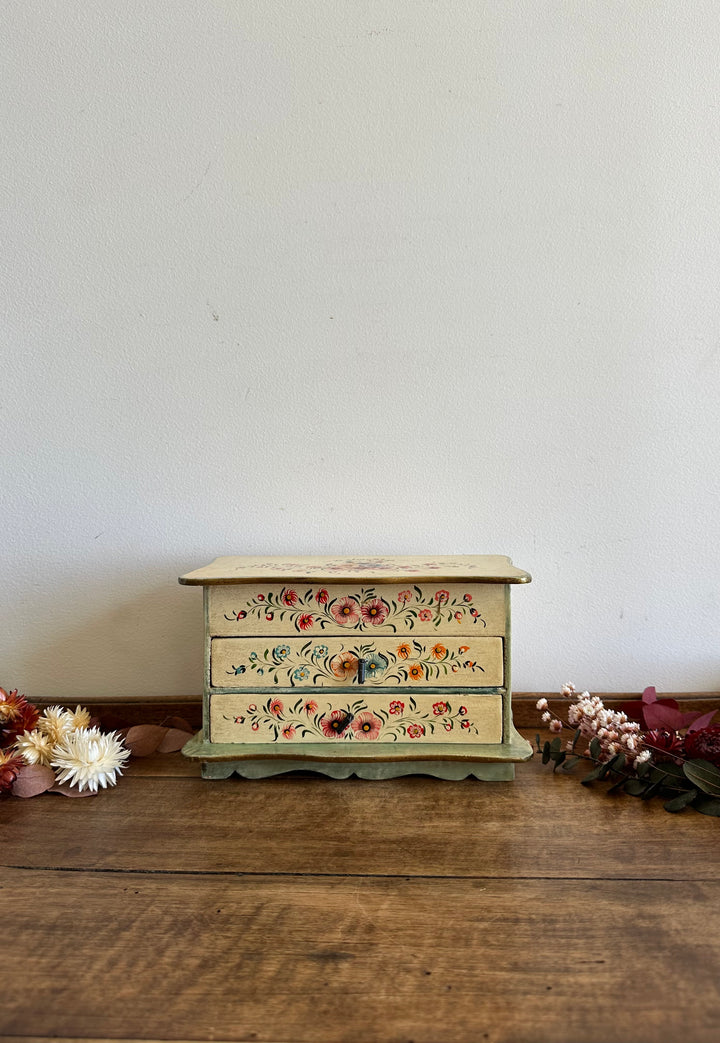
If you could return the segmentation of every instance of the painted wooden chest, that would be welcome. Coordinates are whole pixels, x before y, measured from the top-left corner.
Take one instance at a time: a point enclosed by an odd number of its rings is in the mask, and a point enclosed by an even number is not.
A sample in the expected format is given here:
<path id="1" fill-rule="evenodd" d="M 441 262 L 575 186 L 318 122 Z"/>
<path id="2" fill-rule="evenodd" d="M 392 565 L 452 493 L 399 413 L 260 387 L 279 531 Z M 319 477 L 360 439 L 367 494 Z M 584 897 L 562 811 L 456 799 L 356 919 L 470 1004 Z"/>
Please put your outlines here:
<path id="1" fill-rule="evenodd" d="M 204 587 L 205 645 L 203 728 L 184 748 L 185 755 L 201 761 L 203 776 L 260 778 L 292 770 L 314 770 L 336 777 L 386 778 L 418 772 L 448 779 L 508 780 L 514 777 L 514 762 L 527 759 L 533 751 L 512 725 L 510 665 L 510 585 L 530 582 L 530 576 L 502 556 L 431 557 L 386 557 L 220 557 L 207 566 L 180 577 L 180 583 Z"/>

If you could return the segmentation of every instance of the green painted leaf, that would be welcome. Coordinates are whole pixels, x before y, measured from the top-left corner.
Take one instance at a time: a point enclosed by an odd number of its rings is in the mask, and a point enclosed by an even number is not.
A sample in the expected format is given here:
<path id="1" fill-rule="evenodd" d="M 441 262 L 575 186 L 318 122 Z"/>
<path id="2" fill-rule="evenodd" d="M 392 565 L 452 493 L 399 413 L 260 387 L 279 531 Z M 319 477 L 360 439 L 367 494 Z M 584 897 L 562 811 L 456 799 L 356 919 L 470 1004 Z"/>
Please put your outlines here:
<path id="1" fill-rule="evenodd" d="M 699 789 L 712 796 L 720 796 L 720 770 L 711 763 L 700 759 L 694 759 L 684 763 L 683 770 L 686 777 Z"/>
<path id="2" fill-rule="evenodd" d="M 666 811 L 673 813 L 681 811 L 698 796 L 698 792 L 694 787 L 684 792 L 665 802 L 664 807 Z M 717 803 L 720 807 L 720 802 Z"/>

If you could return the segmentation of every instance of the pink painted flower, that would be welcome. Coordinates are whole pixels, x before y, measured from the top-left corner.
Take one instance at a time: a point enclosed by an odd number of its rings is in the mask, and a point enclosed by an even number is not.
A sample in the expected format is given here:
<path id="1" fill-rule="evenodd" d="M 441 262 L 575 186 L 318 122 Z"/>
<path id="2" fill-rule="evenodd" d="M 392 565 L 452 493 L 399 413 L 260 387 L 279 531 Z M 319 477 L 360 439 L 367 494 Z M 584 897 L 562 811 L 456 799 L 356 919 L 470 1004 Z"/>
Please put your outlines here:
<path id="1" fill-rule="evenodd" d="M 330 714 L 326 714 L 321 718 L 320 723 L 323 733 L 327 737 L 332 738 L 337 737 L 343 734 L 352 721 L 353 717 L 350 713 L 344 710 L 333 710 Z"/>
<path id="2" fill-rule="evenodd" d="M 352 728 L 355 734 L 355 739 L 366 740 L 374 740 L 378 738 L 382 723 L 380 719 L 369 711 L 363 711 L 356 716 L 352 722 Z"/>
<path id="3" fill-rule="evenodd" d="M 425 729 L 423 725 L 417 724 L 412 724 L 407 726 L 407 733 L 410 738 L 418 738 L 422 737 L 425 733 Z"/>
<path id="4" fill-rule="evenodd" d="M 432 620 L 432 614 L 430 610 L 426 609 L 419 610 L 418 616 L 419 620 L 425 622 Z"/>
<path id="5" fill-rule="evenodd" d="M 295 726 L 291 725 L 287 725 L 282 729 L 281 733 L 284 739 L 290 740 L 294 738 L 296 731 Z"/>
<path id="6" fill-rule="evenodd" d="M 274 716 L 279 717 L 283 714 L 284 707 L 283 703 L 278 699 L 273 699 L 270 704 L 270 713 Z"/>
<path id="7" fill-rule="evenodd" d="M 445 702 L 438 702 L 433 704 L 433 714 L 436 716 L 440 716 L 448 712 L 448 704 Z"/>
<path id="8" fill-rule="evenodd" d="M 297 621 L 297 627 L 302 630 L 306 630 L 312 628 L 314 622 L 312 614 L 302 614 Z"/>
<path id="9" fill-rule="evenodd" d="M 346 679 L 356 675 L 358 668 L 358 657 L 351 653 L 348 652 L 336 654 L 330 662 L 330 668 L 334 675 L 341 679 Z"/>
<path id="10" fill-rule="evenodd" d="M 308 700 L 304 706 L 304 711 L 309 715 L 316 713 L 318 709 L 318 703 L 313 700 Z"/>
<path id="11" fill-rule="evenodd" d="M 345 597 L 338 600 L 331 605 L 330 611 L 337 623 L 344 626 L 354 626 L 360 621 L 360 607 L 358 603 L 354 598 Z"/>
<path id="12" fill-rule="evenodd" d="M 297 591 L 287 588 L 282 591 L 281 600 L 283 604 L 289 607 L 293 607 L 298 601 Z"/>
<path id="13" fill-rule="evenodd" d="M 398 700 L 390 701 L 389 709 L 389 713 L 395 715 L 399 715 L 403 713 L 404 709 L 404 703 Z"/>
<path id="14" fill-rule="evenodd" d="M 397 599 L 400 604 L 405 604 L 411 600 L 412 596 L 412 592 L 409 590 L 403 590 L 398 593 Z"/>
<path id="15" fill-rule="evenodd" d="M 315 595 L 315 599 L 319 605 L 324 605 L 328 602 L 328 592 L 326 588 L 322 588 L 317 591 Z"/>
<path id="16" fill-rule="evenodd" d="M 435 598 L 439 604 L 441 604 L 448 601 L 449 597 L 449 591 L 445 590 L 440 590 L 435 593 Z"/>
<path id="17" fill-rule="evenodd" d="M 365 624 L 377 626 L 383 622 L 387 616 L 388 612 L 388 607 L 386 603 L 380 599 L 376 598 L 361 605 L 361 615 Z"/>

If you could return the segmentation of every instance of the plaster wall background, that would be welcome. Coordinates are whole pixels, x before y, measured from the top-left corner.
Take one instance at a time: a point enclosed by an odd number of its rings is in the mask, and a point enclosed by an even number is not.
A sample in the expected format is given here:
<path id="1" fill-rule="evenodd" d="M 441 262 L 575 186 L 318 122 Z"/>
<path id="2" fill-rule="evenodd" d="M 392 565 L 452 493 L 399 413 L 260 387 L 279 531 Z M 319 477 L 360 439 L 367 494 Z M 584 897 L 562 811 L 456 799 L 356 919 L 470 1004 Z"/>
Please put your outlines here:
<path id="1" fill-rule="evenodd" d="M 710 0 L 539 0 L 252 0 L 100 0 L 7 0 L 1 18 L 3 141 L 0 272 L 2 365 L 0 683 L 36 697 L 179 695 L 201 690 L 201 594 L 176 584 L 177 575 L 228 553 L 505 553 L 535 581 L 513 591 L 516 690 L 552 690 L 566 680 L 599 691 L 720 689 L 718 492 L 720 367 L 719 6 Z"/>

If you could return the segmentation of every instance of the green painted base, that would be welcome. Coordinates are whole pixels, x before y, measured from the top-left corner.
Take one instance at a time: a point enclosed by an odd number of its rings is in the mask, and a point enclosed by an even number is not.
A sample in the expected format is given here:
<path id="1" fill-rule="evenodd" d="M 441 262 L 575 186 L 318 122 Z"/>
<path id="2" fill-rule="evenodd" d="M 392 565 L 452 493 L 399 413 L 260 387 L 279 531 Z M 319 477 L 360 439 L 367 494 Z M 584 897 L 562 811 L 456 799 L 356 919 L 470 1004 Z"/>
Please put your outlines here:
<path id="1" fill-rule="evenodd" d="M 328 744 L 316 743 L 303 744 L 302 753 L 296 748 L 291 752 L 278 752 L 278 747 L 270 744 L 216 744 L 204 741 L 200 732 L 183 746 L 184 756 L 201 761 L 201 776 L 210 779 L 224 779 L 235 773 L 246 779 L 260 779 L 294 771 L 312 771 L 337 779 L 345 779 L 353 775 L 365 779 L 377 780 L 420 774 L 447 780 L 459 780 L 471 777 L 484 781 L 509 781 L 515 778 L 514 763 L 529 759 L 533 751 L 529 743 L 514 730 L 509 743 L 482 746 L 443 744 L 433 745 L 432 755 L 426 746 L 422 753 L 415 744 L 385 744 L 382 752 L 379 746 L 354 748 L 352 753 L 346 749 L 328 748 Z"/>

